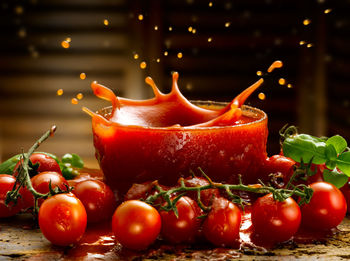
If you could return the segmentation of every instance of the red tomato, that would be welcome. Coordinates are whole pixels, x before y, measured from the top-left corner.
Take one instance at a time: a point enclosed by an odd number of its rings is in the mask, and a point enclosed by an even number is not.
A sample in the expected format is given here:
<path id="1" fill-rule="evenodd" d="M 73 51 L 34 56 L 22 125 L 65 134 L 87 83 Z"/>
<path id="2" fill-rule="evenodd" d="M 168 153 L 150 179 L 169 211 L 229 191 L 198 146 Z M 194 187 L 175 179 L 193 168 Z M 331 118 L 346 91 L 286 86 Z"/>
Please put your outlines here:
<path id="1" fill-rule="evenodd" d="M 45 194 L 49 192 L 49 184 L 51 180 L 51 185 L 52 189 L 58 187 L 62 190 L 67 190 L 68 183 L 62 175 L 56 172 L 53 172 L 49 171 L 47 172 L 42 172 L 32 178 L 31 179 L 32 185 L 35 190 L 40 193 Z M 26 188 L 25 188 L 20 192 L 23 196 L 24 208 L 34 207 L 34 198 L 31 192 Z M 38 204 L 39 202 L 39 207 L 42 203 L 44 199 L 39 199 Z"/>
<path id="2" fill-rule="evenodd" d="M 340 190 L 333 185 L 329 183 L 325 182 L 315 182 L 309 186 L 314 190 L 313 195 L 309 204 L 305 204 L 301 206 L 302 220 L 302 226 L 307 229 L 314 230 L 328 230 L 337 226 L 342 221 L 345 216 L 347 208 L 346 202 L 344 197 Z"/>
<path id="3" fill-rule="evenodd" d="M 162 222 L 161 235 L 168 241 L 172 243 L 182 243 L 186 242 L 191 243 L 195 241 L 195 238 L 199 231 L 200 227 L 200 221 L 197 217 L 201 215 L 201 210 L 195 201 L 190 198 L 186 196 L 182 196 L 176 204 L 178 212 L 178 218 L 173 211 L 161 211 L 160 214 Z"/>
<path id="4" fill-rule="evenodd" d="M 205 236 L 209 241 L 215 245 L 220 246 L 232 246 L 239 237 L 239 231 L 241 223 L 241 214 L 240 210 L 236 205 L 224 198 L 215 198 L 213 201 L 212 208 L 204 222 L 203 227 L 203 231 Z"/>
<path id="5" fill-rule="evenodd" d="M 84 206 L 87 212 L 88 222 L 97 222 L 109 219 L 111 218 L 113 214 L 116 207 L 116 201 L 114 195 L 112 191 L 106 184 L 101 181 L 97 180 L 87 180 L 77 183 L 73 192 L 79 199 L 80 199 Z"/>
<path id="6" fill-rule="evenodd" d="M 40 172 L 51 171 L 56 172 L 62 175 L 60 167 L 56 160 L 49 156 L 45 154 L 41 153 L 33 153 L 29 158 L 33 165 L 37 164 L 39 165 L 37 169 L 33 172 L 30 172 L 30 175 L 33 176 Z M 17 169 L 19 166 L 21 161 L 19 161 L 16 165 L 14 169 L 14 174 L 12 175 L 17 176 L 18 174 Z"/>
<path id="7" fill-rule="evenodd" d="M 144 202 L 137 200 L 130 200 L 122 203 L 116 210 L 112 218 L 112 229 L 116 237 L 116 240 L 122 244 L 125 247 L 130 249 L 139 250 L 145 249 L 155 241 L 160 232 L 161 226 L 161 220 L 160 216 L 158 212 L 155 208 Z"/>
<path id="8" fill-rule="evenodd" d="M 22 206 L 20 201 L 19 199 L 16 205 L 12 202 L 7 206 L 6 207 L 5 202 L 6 196 L 8 191 L 11 191 L 15 183 L 16 179 L 16 178 L 10 175 L 4 174 L 0 174 L 0 218 L 12 216 L 16 214 L 21 210 Z"/>
<path id="9" fill-rule="evenodd" d="M 276 243 L 285 241 L 289 239 L 297 232 L 300 225 L 301 219 L 301 214 L 300 209 L 297 203 L 291 198 L 286 199 L 285 201 L 281 202 L 274 200 L 272 193 L 259 198 L 258 198 L 252 207 L 251 217 L 255 235 L 261 239 Z"/>
<path id="10" fill-rule="evenodd" d="M 207 206 L 211 205 L 214 198 L 220 196 L 220 193 L 218 189 L 205 189 L 207 190 L 202 190 L 200 193 L 202 203 Z M 189 177 L 184 180 L 186 186 L 190 187 L 194 187 L 201 186 L 209 185 L 209 183 L 207 179 L 200 177 Z M 186 194 L 193 199 L 197 200 L 197 192 L 190 192 Z"/>
<path id="11" fill-rule="evenodd" d="M 85 231 L 87 222 L 87 217 L 85 209 L 83 205 L 79 199 L 75 197 L 71 192 L 67 194 L 57 194 L 45 200 L 40 208 L 38 217 L 40 229 L 44 235 L 53 245 L 66 246 L 79 242 Z"/>
<path id="12" fill-rule="evenodd" d="M 265 171 L 267 175 L 271 174 L 272 173 L 281 173 L 283 177 L 284 183 L 288 182 L 293 173 L 293 167 L 296 163 L 295 161 L 289 158 L 282 155 L 274 155 L 269 158 L 266 159 L 265 167 Z"/>

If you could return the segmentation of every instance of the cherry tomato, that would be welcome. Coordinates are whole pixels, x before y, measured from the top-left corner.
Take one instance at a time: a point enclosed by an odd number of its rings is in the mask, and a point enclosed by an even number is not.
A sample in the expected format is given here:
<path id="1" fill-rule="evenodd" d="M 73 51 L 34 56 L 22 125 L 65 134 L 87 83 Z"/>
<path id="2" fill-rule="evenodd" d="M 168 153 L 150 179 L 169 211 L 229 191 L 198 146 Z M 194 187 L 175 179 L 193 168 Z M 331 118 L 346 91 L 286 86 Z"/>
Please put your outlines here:
<path id="1" fill-rule="evenodd" d="M 347 208 L 346 202 L 344 197 L 340 190 L 333 185 L 329 183 L 325 182 L 315 182 L 309 186 L 314 190 L 313 195 L 309 204 L 305 204 L 301 206 L 302 220 L 302 226 L 307 229 L 314 230 L 328 230 L 335 227 L 340 224 L 345 216 Z"/>
<path id="2" fill-rule="evenodd" d="M 202 190 L 200 193 L 202 203 L 207 206 L 211 205 L 214 198 L 220 196 L 220 193 L 218 189 L 205 189 L 207 190 Z M 192 177 L 190 178 L 186 178 L 184 181 L 186 186 L 190 187 L 194 187 L 201 186 L 209 185 L 209 183 L 207 179 L 200 177 Z M 196 200 L 197 196 L 197 192 L 189 192 L 187 195 L 193 199 Z"/>
<path id="3" fill-rule="evenodd" d="M 162 222 L 161 235 L 168 241 L 172 243 L 182 243 L 186 242 L 191 243 L 195 241 L 196 234 L 198 235 L 200 227 L 200 221 L 197 217 L 201 215 L 201 210 L 195 201 L 185 195 L 177 201 L 176 205 L 178 212 L 178 218 L 173 211 L 161 211 L 160 214 Z"/>
<path id="4" fill-rule="evenodd" d="M 205 220 L 203 226 L 203 230 L 204 234 L 208 241 L 218 246 L 232 246 L 239 237 L 239 231 L 241 223 L 241 214 L 240 210 L 236 205 L 224 198 L 215 198 L 213 201 L 212 208 Z"/>
<path id="5" fill-rule="evenodd" d="M 251 217 L 255 235 L 261 239 L 276 243 L 285 241 L 289 239 L 297 232 L 300 225 L 301 219 L 301 214 L 300 209 L 297 203 L 292 198 L 288 198 L 282 202 L 276 201 L 271 193 L 257 199 L 254 203 L 252 207 Z"/>
<path id="6" fill-rule="evenodd" d="M 45 200 L 40 208 L 38 217 L 40 229 L 44 235 L 52 244 L 62 246 L 67 246 L 78 242 L 84 234 L 87 223 L 87 217 L 85 209 L 80 200 L 71 193 L 67 193 L 65 194 L 57 194 Z"/>
<path id="7" fill-rule="evenodd" d="M 62 190 L 66 191 L 67 189 L 68 183 L 62 175 L 56 172 L 48 171 L 46 172 L 42 172 L 32 178 L 31 179 L 32 185 L 35 190 L 40 193 L 45 194 L 49 192 L 49 184 L 51 180 L 51 185 L 52 189 L 58 187 Z M 25 188 L 21 190 L 21 194 L 23 195 L 23 200 L 24 208 L 34 207 L 34 198 L 31 192 L 26 188 Z M 42 203 L 44 199 L 39 199 L 38 204 L 39 202 L 39 207 Z"/>
<path id="8" fill-rule="evenodd" d="M 116 207 L 116 201 L 114 195 L 112 191 L 106 184 L 101 181 L 97 180 L 87 180 L 79 182 L 77 185 L 76 183 L 73 193 L 80 199 L 84 206 L 87 212 L 88 222 L 97 222 L 109 219 L 111 218 L 113 214 Z"/>
<path id="9" fill-rule="evenodd" d="M 49 156 L 45 154 L 41 153 L 33 153 L 29 158 L 33 165 L 38 164 L 38 168 L 32 171 L 31 170 L 29 175 L 34 176 L 38 173 L 47 171 L 51 171 L 56 172 L 62 175 L 60 167 L 56 160 Z M 21 162 L 19 160 L 14 169 L 14 176 L 17 176 L 18 174 L 17 170 Z"/>
<path id="10" fill-rule="evenodd" d="M 268 175 L 272 173 L 278 173 L 282 174 L 282 178 L 285 183 L 288 182 L 293 173 L 293 167 L 296 163 L 295 161 L 289 158 L 282 155 L 274 155 L 269 158 L 266 159 L 265 168 L 266 175 Z"/>
<path id="11" fill-rule="evenodd" d="M 21 209 L 22 207 L 21 202 L 19 199 L 16 205 L 12 202 L 7 206 L 6 207 L 5 202 L 6 196 L 8 191 L 11 191 L 15 183 L 16 179 L 16 178 L 11 175 L 4 174 L 0 174 L 0 218 L 13 216 L 14 215 L 18 213 Z"/>
<path id="12" fill-rule="evenodd" d="M 112 218 L 112 229 L 116 237 L 116 240 L 120 242 L 123 246 L 130 249 L 139 250 L 145 249 L 155 241 L 160 232 L 161 228 L 161 220 L 160 216 L 158 212 L 155 208 L 144 202 L 137 200 L 130 200 L 122 203 L 116 210 Z"/>

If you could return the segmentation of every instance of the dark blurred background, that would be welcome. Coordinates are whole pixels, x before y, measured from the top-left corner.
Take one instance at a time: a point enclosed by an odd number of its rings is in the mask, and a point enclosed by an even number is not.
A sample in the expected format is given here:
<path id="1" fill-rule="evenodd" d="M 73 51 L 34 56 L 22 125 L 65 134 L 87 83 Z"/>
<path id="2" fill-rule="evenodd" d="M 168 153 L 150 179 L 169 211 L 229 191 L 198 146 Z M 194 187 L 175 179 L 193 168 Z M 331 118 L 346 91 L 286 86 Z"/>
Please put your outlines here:
<path id="1" fill-rule="evenodd" d="M 0 2 L 0 161 L 27 148 L 54 123 L 59 127 L 56 135 L 39 149 L 61 155 L 67 152 L 79 153 L 90 166 L 96 166 L 92 141 L 90 118 L 80 110 L 83 105 L 95 110 L 109 104 L 94 97 L 90 89 L 90 83 L 95 80 L 113 89 L 118 96 L 141 99 L 152 97 L 151 88 L 144 83 L 144 78 L 149 75 L 154 79 L 162 91 L 169 92 L 171 85 L 171 71 L 180 72 L 179 86 L 185 96 L 191 99 L 229 101 L 258 79 L 257 71 L 265 72 L 274 60 L 282 60 L 285 66 L 266 76 L 264 86 L 250 97 L 246 103 L 264 109 L 269 117 L 269 154 L 279 153 L 278 130 L 288 123 L 299 126 L 300 131 L 316 135 L 330 136 L 337 133 L 350 140 L 350 28 L 350 1 L 310 0 L 212 0 L 170 0 L 166 1 L 116 0 L 9 0 Z M 74 105 L 70 102 L 79 92 L 85 96 Z M 264 100 L 257 98 L 260 91 L 266 95 Z M 69 48 L 62 48 L 62 40 L 69 44 Z M 63 96 L 56 95 L 58 89 L 63 89 Z M 280 77 L 287 82 L 283 85 L 279 84 Z M 80 79 L 80 73 L 85 73 L 86 79 Z M 146 63 L 144 70 L 140 66 L 142 62 Z"/>

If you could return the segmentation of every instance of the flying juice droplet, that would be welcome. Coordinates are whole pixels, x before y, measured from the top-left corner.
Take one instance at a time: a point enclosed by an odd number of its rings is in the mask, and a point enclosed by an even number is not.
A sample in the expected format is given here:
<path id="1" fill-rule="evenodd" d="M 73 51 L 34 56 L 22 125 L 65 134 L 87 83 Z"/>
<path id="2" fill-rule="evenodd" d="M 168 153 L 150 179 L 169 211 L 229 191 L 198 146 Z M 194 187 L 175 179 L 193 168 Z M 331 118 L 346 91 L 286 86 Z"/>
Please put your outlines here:
<path id="1" fill-rule="evenodd" d="M 308 45 L 307 43 L 307 48 L 310 48 L 314 46 L 312 45 L 314 44 L 310 43 Z"/>
<path id="2" fill-rule="evenodd" d="M 212 42 L 212 38 L 210 36 L 208 39 L 208 42 Z"/>
<path id="3" fill-rule="evenodd" d="M 283 65 L 282 61 L 276 60 L 278 61 L 274 61 L 268 69 L 267 72 L 270 73 L 275 69 L 277 68 L 281 68 Z"/>
<path id="4" fill-rule="evenodd" d="M 293 87 L 292 84 L 287 84 L 288 89 L 289 88 L 292 88 Z"/>
<path id="5" fill-rule="evenodd" d="M 64 91 L 62 90 L 64 89 L 58 89 L 56 93 L 58 96 L 62 96 Z"/>
<path id="6" fill-rule="evenodd" d="M 67 41 L 69 44 L 71 42 L 71 38 L 69 37 L 68 37 L 64 40 Z"/>
<path id="7" fill-rule="evenodd" d="M 326 14 L 329 14 L 332 10 L 333 9 L 328 9 L 324 10 L 325 15 Z"/>
<path id="8" fill-rule="evenodd" d="M 280 78 L 278 82 L 280 85 L 285 85 L 286 81 L 284 78 Z"/>
<path id="9" fill-rule="evenodd" d="M 78 100 L 82 100 L 83 98 L 83 94 L 82 93 L 78 93 L 76 96 L 76 97 Z"/>
<path id="10" fill-rule="evenodd" d="M 147 66 L 146 62 L 144 61 L 140 63 L 140 67 L 141 69 L 145 69 Z"/>
<path id="11" fill-rule="evenodd" d="M 301 46 L 305 44 L 307 42 L 303 41 L 300 41 L 299 44 Z"/>
<path id="12" fill-rule="evenodd" d="M 310 19 L 304 19 L 303 21 L 303 25 L 307 26 L 308 25 L 312 22 L 311 21 Z"/>
<path id="13" fill-rule="evenodd" d="M 210 7 L 214 6 L 213 5 L 212 1 L 211 3 L 210 1 L 208 5 L 210 6 L 208 7 Z"/>
<path id="14" fill-rule="evenodd" d="M 140 56 L 136 53 L 135 55 L 134 53 L 134 59 L 138 59 L 139 57 Z"/>
<path id="15" fill-rule="evenodd" d="M 174 29 L 171 27 L 169 27 L 168 30 L 171 31 Z"/>
<path id="16" fill-rule="evenodd" d="M 256 72 L 257 76 L 262 76 L 263 72 L 262 74 L 262 71 L 258 71 Z"/>
<path id="17" fill-rule="evenodd" d="M 196 33 L 196 29 L 194 27 L 192 30 L 193 35 L 194 34 Z"/>
<path id="18" fill-rule="evenodd" d="M 191 27 L 188 27 L 188 31 L 191 32 L 192 32 L 193 28 L 194 27 L 189 26 Z"/>
<path id="19" fill-rule="evenodd" d="M 180 60 L 183 56 L 183 55 L 180 51 L 177 55 L 177 56 Z"/>
<path id="20" fill-rule="evenodd" d="M 104 19 L 103 23 L 106 27 L 107 26 L 109 25 L 109 21 L 106 19 Z"/>
<path id="21" fill-rule="evenodd" d="M 158 31 L 156 30 L 158 30 L 158 26 L 156 26 L 158 25 L 154 26 L 154 30 Z"/>
<path id="22" fill-rule="evenodd" d="M 79 101 L 78 100 L 77 98 L 72 98 L 71 100 L 71 104 L 76 105 L 77 105 Z"/>
<path id="23" fill-rule="evenodd" d="M 86 79 L 86 74 L 85 73 L 81 73 L 80 76 L 81 81 L 82 80 Z"/>
<path id="24" fill-rule="evenodd" d="M 168 56 L 168 52 L 166 50 L 164 53 L 164 56 Z"/>
<path id="25" fill-rule="evenodd" d="M 144 19 L 143 15 L 141 14 L 138 15 L 138 20 L 141 21 Z"/>
<path id="26" fill-rule="evenodd" d="M 261 100 L 265 100 L 266 96 L 265 94 L 261 92 L 261 93 L 258 94 L 258 98 Z"/>
<path id="27" fill-rule="evenodd" d="M 160 58 L 157 58 L 156 62 L 159 63 L 160 62 Z"/>
<path id="28" fill-rule="evenodd" d="M 230 22 L 226 22 L 225 25 L 226 28 L 229 27 L 231 23 Z"/>
<path id="29" fill-rule="evenodd" d="M 61 42 L 61 46 L 66 49 L 68 49 L 70 47 L 70 43 L 67 41 L 65 40 Z"/>

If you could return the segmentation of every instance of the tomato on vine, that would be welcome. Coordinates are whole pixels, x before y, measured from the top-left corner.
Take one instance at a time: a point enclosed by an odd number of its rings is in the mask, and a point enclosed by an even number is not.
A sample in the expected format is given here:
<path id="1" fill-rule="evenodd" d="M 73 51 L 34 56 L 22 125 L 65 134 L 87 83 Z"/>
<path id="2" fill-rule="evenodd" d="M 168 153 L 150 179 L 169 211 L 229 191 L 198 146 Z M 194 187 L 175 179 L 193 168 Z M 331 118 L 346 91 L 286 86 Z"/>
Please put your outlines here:
<path id="1" fill-rule="evenodd" d="M 97 180 L 86 180 L 80 182 L 75 185 L 73 192 L 82 202 L 86 210 L 87 214 L 88 222 L 98 222 L 110 219 L 115 211 L 116 205 L 116 200 L 114 195 L 111 189 L 106 184 L 101 181 Z"/>
<path id="2" fill-rule="evenodd" d="M 160 211 L 160 214 L 162 222 L 161 235 L 168 241 L 172 243 L 183 243 L 185 242 L 190 243 L 194 242 L 199 232 L 200 226 L 200 221 L 198 218 L 201 214 L 201 210 L 195 201 L 190 198 L 186 196 L 182 196 L 176 203 L 178 215 L 176 216 L 173 210 L 167 211 Z"/>
<path id="3" fill-rule="evenodd" d="M 212 243 L 217 246 L 232 246 L 239 237 L 239 233 L 241 222 L 241 211 L 236 205 L 224 198 L 215 198 L 213 201 L 212 208 L 205 220 L 203 226 L 203 231 L 206 239 Z"/>
<path id="4" fill-rule="evenodd" d="M 341 191 L 333 185 L 329 183 L 325 182 L 316 182 L 309 185 L 313 190 L 313 195 L 310 202 L 301 206 L 302 219 L 301 223 L 304 228 L 312 230 L 329 230 L 338 226 L 345 216 L 347 210 L 347 206 L 346 201 Z"/>
<path id="5" fill-rule="evenodd" d="M 38 221 L 39 219 L 39 227 L 44 235 L 53 245 L 66 246 L 79 242 L 85 231 L 87 222 L 87 217 L 85 209 L 80 200 L 71 193 L 67 193 L 63 194 L 57 194 L 45 200 L 39 210 Z"/>
<path id="6" fill-rule="evenodd" d="M 297 203 L 290 197 L 283 201 L 278 201 L 274 199 L 271 193 L 257 199 L 254 203 L 252 207 L 251 213 L 251 217 L 255 236 L 260 239 L 274 243 L 281 242 L 285 241 L 289 239 L 297 232 L 300 225 L 301 219 L 301 214 L 300 209 Z"/>
<path id="7" fill-rule="evenodd" d="M 0 218 L 12 216 L 16 214 L 20 211 L 22 207 L 21 200 L 18 200 L 17 205 L 12 202 L 7 206 L 5 203 L 7 192 L 12 190 L 16 181 L 16 178 L 10 175 L 4 174 L 0 174 Z"/>

